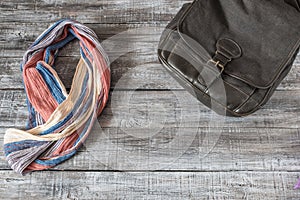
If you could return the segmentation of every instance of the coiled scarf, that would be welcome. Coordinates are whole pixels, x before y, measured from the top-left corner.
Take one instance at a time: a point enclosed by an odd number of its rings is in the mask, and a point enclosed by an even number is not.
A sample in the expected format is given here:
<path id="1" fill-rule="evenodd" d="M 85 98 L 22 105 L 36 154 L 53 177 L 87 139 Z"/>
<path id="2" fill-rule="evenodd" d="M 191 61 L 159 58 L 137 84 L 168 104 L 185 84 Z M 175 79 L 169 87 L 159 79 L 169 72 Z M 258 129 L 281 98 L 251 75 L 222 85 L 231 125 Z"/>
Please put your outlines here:
<path id="1" fill-rule="evenodd" d="M 21 67 L 26 95 L 29 114 L 28 126 L 28 130 L 8 129 L 4 137 L 4 152 L 7 160 L 12 169 L 17 172 L 23 174 L 30 171 L 47 169 L 53 167 L 69 158 L 73 156 L 86 139 L 97 117 L 102 111 L 107 102 L 110 85 L 110 77 L 109 60 L 103 49 L 98 41 L 95 33 L 87 27 L 77 22 L 68 19 L 58 21 L 41 34 L 25 53 Z M 58 54 L 58 50 L 74 39 L 79 39 L 81 57 L 77 66 L 70 91 L 67 93 L 66 89 L 53 67 L 56 58 Z"/>

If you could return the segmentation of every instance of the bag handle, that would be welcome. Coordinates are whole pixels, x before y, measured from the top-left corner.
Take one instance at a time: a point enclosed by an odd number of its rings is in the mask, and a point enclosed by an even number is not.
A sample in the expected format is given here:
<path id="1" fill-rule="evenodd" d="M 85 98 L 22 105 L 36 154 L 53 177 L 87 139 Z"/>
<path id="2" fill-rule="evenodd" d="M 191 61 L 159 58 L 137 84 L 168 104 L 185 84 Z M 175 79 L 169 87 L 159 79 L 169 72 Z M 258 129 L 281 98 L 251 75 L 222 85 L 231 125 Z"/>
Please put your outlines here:
<path id="1" fill-rule="evenodd" d="M 300 0 L 286 0 L 284 1 L 294 7 L 300 12 Z"/>

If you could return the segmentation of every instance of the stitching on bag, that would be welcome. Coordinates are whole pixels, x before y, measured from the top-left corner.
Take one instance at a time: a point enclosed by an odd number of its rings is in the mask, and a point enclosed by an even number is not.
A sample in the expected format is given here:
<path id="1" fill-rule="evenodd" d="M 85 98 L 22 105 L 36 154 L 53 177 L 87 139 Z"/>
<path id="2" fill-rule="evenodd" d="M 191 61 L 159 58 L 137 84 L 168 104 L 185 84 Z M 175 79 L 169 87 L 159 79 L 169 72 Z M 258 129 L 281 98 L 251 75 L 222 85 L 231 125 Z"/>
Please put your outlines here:
<path id="1" fill-rule="evenodd" d="M 257 106 L 261 103 L 258 102 L 254 99 L 252 97 L 255 92 L 256 89 L 254 89 L 251 94 L 252 95 L 249 95 L 247 99 L 243 103 L 233 110 L 234 112 L 238 112 L 236 111 L 246 105 L 249 101 L 251 98 L 257 105 L 251 110 L 255 110 L 253 109 L 257 108 Z"/>

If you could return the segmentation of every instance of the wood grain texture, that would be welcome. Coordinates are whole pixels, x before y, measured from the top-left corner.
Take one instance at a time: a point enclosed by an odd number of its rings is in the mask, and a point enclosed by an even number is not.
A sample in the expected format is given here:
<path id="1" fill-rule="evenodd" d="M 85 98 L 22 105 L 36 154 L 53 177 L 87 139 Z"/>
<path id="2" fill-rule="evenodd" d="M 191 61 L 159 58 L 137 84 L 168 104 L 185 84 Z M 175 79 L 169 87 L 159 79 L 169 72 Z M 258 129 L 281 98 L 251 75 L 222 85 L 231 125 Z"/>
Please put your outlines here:
<path id="1" fill-rule="evenodd" d="M 226 128 L 221 130 L 216 128 L 185 128 L 181 133 L 175 128 L 164 128 L 154 135 L 142 137 L 132 132 L 127 132 L 119 128 L 103 128 L 92 132 L 84 145 L 75 156 L 55 168 L 55 170 L 72 170 L 89 171 L 102 170 L 125 171 L 143 171 L 166 170 L 175 172 L 178 171 L 202 171 L 207 172 L 230 171 L 281 171 L 300 171 L 300 163 L 298 151 L 300 147 L 300 138 L 299 129 L 285 129 L 271 128 L 267 129 L 241 128 Z M 2 152 L 0 154 L 0 169 L 9 169 Z M 1 135 L 5 130 L 5 128 L 0 128 Z M 0 145 L 4 144 L 1 137 Z"/>
<path id="2" fill-rule="evenodd" d="M 82 22 L 83 23 L 157 23 L 163 21 L 168 21 L 176 14 L 183 3 L 192 2 L 189 0 L 179 0 L 175 1 L 171 0 L 154 0 L 150 1 L 138 0 L 120 0 L 114 1 L 108 0 L 96 1 L 98 0 L 86 1 L 69 1 L 61 0 L 41 1 L 12 0 L 0 2 L 0 11 L 1 12 L 0 19 L 1 22 L 19 22 L 17 23 L 37 22 L 44 23 L 50 21 L 55 21 L 62 18 L 72 18 Z"/>
<path id="3" fill-rule="evenodd" d="M 118 52 L 115 48 L 116 45 L 122 45 L 126 47 L 129 45 L 138 45 L 146 49 L 148 49 L 144 47 L 157 47 L 158 41 L 161 33 L 167 22 L 162 22 L 158 24 L 85 24 L 89 27 L 93 29 L 98 36 L 100 41 L 106 40 L 112 36 L 127 31 L 127 34 L 123 34 L 121 38 L 113 43 L 111 43 L 104 47 L 108 53 L 116 53 Z M 19 57 L 23 56 L 24 52 L 37 37 L 47 28 L 56 21 L 51 21 L 46 24 L 34 23 L 23 23 L 19 24 L 9 23 L 0 23 L 3 28 L 0 32 L 0 55 L 4 57 Z M 69 47 L 64 48 L 62 52 L 62 56 L 79 56 L 78 46 L 77 44 L 77 48 Z M 133 29 L 145 29 L 145 31 L 136 33 L 137 32 L 128 31 Z M 151 32 L 148 30 L 152 28 Z"/>
<path id="4" fill-rule="evenodd" d="M 194 200 L 203 199 L 244 199 L 255 200 L 262 199 L 266 200 L 283 199 L 295 200 L 300 198 L 300 193 L 296 190 L 292 189 L 294 180 L 298 175 L 297 173 L 277 172 L 222 172 L 208 173 L 204 172 L 200 173 L 184 172 L 173 173 L 169 172 L 126 172 L 126 173 L 112 172 L 38 172 L 28 176 L 22 177 L 10 172 L 2 172 L 0 174 L 0 199 L 6 199 L 8 195 L 12 199 L 22 199 L 26 200 L 35 199 L 130 199 L 190 199 Z"/>
<path id="5" fill-rule="evenodd" d="M 100 123 L 102 127 L 120 127 L 122 120 L 138 119 L 148 121 L 153 121 L 157 123 L 152 126 L 160 126 L 161 123 L 166 127 L 205 127 L 209 126 L 213 127 L 256 128 L 299 128 L 300 120 L 299 116 L 300 110 L 299 111 L 300 104 L 299 99 L 300 91 L 296 90 L 291 90 L 277 91 L 266 105 L 261 109 L 252 115 L 247 117 L 241 118 L 223 117 L 217 115 L 199 102 L 187 92 L 182 90 L 162 91 L 149 90 L 145 91 L 126 91 L 114 90 L 110 95 L 110 99 L 106 107 L 99 119 Z M 0 126 L 5 127 L 24 127 L 27 119 L 27 107 L 25 101 L 25 92 L 17 90 L 0 90 L 0 118 L 1 116 Z"/>

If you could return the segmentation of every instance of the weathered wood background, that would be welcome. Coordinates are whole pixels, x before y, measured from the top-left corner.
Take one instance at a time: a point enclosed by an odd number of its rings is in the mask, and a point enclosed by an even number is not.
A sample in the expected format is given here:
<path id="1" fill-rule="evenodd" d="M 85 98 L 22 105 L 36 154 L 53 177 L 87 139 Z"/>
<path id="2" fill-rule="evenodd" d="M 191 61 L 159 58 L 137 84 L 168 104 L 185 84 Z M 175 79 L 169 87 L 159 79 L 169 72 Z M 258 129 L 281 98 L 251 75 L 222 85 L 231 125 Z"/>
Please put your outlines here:
<path id="1" fill-rule="evenodd" d="M 158 31 L 144 31 L 144 35 L 125 34 L 123 41 L 111 40 L 109 44 L 115 44 L 114 48 L 107 49 L 110 56 L 118 55 L 120 42 L 126 41 L 129 48 L 141 47 L 125 54 L 112 63 L 112 98 L 98 121 L 102 128 L 93 131 L 87 143 L 76 156 L 53 169 L 21 176 L 11 171 L 1 151 L 0 170 L 0 199 L 256 199 L 300 199 L 300 191 L 292 189 L 300 175 L 300 117 L 300 55 L 292 70 L 282 83 L 266 106 L 252 116 L 239 119 L 227 118 L 219 120 L 217 116 L 195 100 L 176 83 L 159 64 L 155 52 L 155 47 L 160 36 Z M 92 1 L 71 0 L 29 1 L 11 0 L 0 2 L 0 135 L 0 146 L 2 146 L 5 129 L 9 127 L 25 127 L 27 112 L 19 64 L 26 49 L 40 33 L 56 20 L 63 18 L 72 18 L 84 23 L 95 31 L 102 41 L 116 34 L 136 28 L 156 28 L 160 31 L 186 1 L 182 0 L 112 0 Z M 78 57 L 78 50 L 72 48 L 72 44 L 62 50 L 55 67 L 65 83 L 69 87 Z"/>

